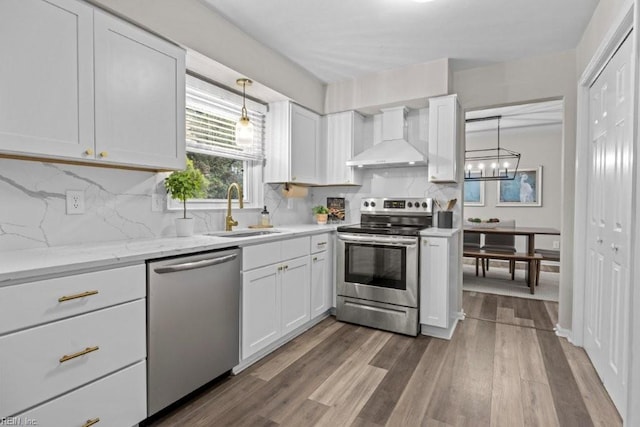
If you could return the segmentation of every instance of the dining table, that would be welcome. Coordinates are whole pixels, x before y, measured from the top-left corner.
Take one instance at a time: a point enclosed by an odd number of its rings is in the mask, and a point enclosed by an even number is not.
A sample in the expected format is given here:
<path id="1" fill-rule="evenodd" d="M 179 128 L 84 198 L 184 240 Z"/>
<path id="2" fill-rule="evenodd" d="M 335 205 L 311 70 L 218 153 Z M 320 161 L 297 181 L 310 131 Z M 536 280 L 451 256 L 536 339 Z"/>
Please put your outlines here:
<path id="1" fill-rule="evenodd" d="M 547 227 L 530 227 L 526 226 L 502 227 L 498 226 L 494 227 L 484 226 L 465 225 L 462 230 L 466 233 L 491 234 L 497 234 L 519 236 L 525 236 L 527 243 L 527 255 L 535 255 L 535 235 L 560 235 L 560 230 L 555 228 Z M 525 276 L 527 283 L 531 283 L 529 278 L 535 278 L 536 273 L 534 263 L 530 262 L 527 270 Z"/>

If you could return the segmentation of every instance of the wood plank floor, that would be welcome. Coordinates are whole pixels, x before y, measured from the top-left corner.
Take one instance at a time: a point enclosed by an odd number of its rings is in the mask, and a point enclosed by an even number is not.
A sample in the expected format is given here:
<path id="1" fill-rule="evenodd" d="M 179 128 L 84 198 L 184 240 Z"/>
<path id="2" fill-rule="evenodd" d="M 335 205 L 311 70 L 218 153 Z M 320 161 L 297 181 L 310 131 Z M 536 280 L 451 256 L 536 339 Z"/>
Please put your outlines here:
<path id="1" fill-rule="evenodd" d="M 329 318 L 240 374 L 210 388 L 153 422 L 153 426 L 524 426 L 620 426 L 621 420 L 584 351 L 557 337 L 552 329 L 557 320 L 557 304 L 495 295 L 464 292 L 464 307 L 469 317 L 459 324 L 452 340 L 448 341 L 422 336 L 412 338 L 339 322 Z"/>

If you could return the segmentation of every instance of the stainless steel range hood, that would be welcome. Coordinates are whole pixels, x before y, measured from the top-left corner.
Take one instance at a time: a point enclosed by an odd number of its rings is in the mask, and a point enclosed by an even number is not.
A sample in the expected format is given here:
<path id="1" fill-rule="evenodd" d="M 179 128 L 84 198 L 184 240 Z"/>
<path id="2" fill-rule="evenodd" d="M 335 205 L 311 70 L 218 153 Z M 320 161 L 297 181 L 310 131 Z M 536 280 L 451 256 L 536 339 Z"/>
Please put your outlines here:
<path id="1" fill-rule="evenodd" d="M 370 148 L 358 154 L 354 157 L 346 162 L 346 166 L 371 168 L 374 167 L 402 167 L 423 165 L 427 164 L 425 156 L 411 144 L 407 140 L 407 128 L 406 117 L 407 109 L 403 106 L 399 107 L 382 109 L 382 141 Z"/>

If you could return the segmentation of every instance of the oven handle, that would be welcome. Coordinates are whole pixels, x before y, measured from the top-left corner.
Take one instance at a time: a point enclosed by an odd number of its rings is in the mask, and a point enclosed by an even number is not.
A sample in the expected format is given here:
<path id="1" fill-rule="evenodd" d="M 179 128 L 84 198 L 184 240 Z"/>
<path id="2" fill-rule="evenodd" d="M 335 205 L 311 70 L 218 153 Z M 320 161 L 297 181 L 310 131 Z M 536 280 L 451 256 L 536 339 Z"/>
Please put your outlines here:
<path id="1" fill-rule="evenodd" d="M 405 239 L 394 237 L 388 237 L 376 236 L 372 238 L 371 236 L 367 236 L 349 235 L 339 234 L 338 237 L 341 241 L 374 244 L 382 244 L 402 246 L 417 246 L 417 239 Z"/>

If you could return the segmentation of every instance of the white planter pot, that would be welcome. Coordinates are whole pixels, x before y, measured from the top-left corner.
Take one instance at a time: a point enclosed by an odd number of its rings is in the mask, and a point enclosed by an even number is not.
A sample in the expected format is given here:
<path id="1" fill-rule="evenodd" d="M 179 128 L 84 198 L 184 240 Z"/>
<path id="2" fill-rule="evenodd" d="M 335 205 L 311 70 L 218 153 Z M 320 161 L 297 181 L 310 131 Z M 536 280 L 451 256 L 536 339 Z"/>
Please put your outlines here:
<path id="1" fill-rule="evenodd" d="M 193 218 L 176 218 L 175 221 L 176 229 L 176 233 L 178 237 L 188 237 L 193 235 L 194 229 L 194 224 L 195 222 Z"/>

